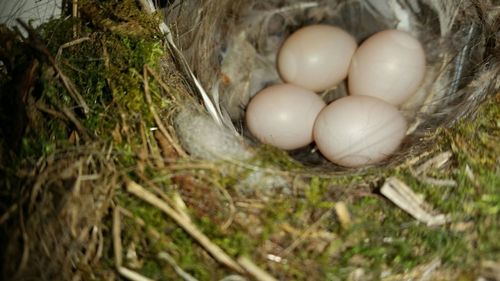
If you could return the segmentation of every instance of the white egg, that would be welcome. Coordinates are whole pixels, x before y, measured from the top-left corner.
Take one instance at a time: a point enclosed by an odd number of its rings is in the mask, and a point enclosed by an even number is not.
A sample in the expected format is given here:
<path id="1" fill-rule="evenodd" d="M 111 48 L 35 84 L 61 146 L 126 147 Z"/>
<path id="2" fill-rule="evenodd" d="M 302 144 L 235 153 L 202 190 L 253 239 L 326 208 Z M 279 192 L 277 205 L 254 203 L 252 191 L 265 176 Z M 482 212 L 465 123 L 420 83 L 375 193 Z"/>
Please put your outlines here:
<path id="1" fill-rule="evenodd" d="M 360 46 L 353 56 L 348 76 L 348 88 L 351 95 L 365 95 L 377 97 L 395 105 L 400 105 L 416 92 L 424 79 L 426 62 L 424 49 L 419 41 L 406 32 L 397 30 L 385 30 L 370 37 L 364 42 Z"/>
<path id="2" fill-rule="evenodd" d="M 406 133 L 407 125 L 405 118 L 394 106 L 377 98 L 366 96 L 348 96 L 335 101 L 323 109 L 317 117 L 314 127 L 314 139 L 321 153 L 329 160 L 339 165 L 349 167 L 358 167 L 379 162 L 392 154 L 400 145 Z"/>
<path id="3" fill-rule="evenodd" d="M 266 88 L 253 97 L 246 110 L 246 124 L 252 134 L 263 143 L 269 144 L 282 149 L 289 150 L 300 148 L 312 142 L 313 138 L 313 128 L 314 122 L 318 114 L 326 105 L 324 101 L 315 93 L 312 91 L 288 84 L 281 84 Z"/>
<path id="4" fill-rule="evenodd" d="M 280 75 L 284 81 L 315 91 L 322 91 L 332 88 L 346 78 L 348 71 L 351 59 L 357 47 L 355 39 L 347 32 L 337 27 L 328 25 L 311 25 L 300 29 L 287 38 L 280 49 L 277 59 L 277 64 Z"/>

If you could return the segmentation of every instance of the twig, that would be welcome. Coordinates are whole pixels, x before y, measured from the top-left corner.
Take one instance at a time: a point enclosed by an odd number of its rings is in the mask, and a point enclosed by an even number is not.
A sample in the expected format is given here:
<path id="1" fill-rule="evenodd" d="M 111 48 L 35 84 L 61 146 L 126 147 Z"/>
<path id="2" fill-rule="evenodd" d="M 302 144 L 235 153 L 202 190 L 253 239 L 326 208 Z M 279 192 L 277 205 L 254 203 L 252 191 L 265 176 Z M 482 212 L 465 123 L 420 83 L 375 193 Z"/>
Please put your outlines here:
<path id="1" fill-rule="evenodd" d="M 142 142 L 142 146 L 137 148 L 137 154 L 136 152 L 137 160 L 137 172 L 142 175 L 143 175 L 145 170 L 147 159 L 148 161 L 149 153 L 147 145 L 147 139 L 145 130 L 146 124 L 145 126 L 144 121 L 140 121 L 140 134 Z"/>
<path id="2" fill-rule="evenodd" d="M 457 186 L 457 181 L 450 179 L 439 179 L 427 176 L 428 171 L 431 169 L 439 169 L 443 167 L 450 160 L 453 155 L 450 151 L 445 151 L 447 152 L 442 152 L 426 161 L 415 169 L 409 168 L 412 175 L 418 180 L 423 183 L 438 186 L 448 186 L 452 187 Z"/>
<path id="3" fill-rule="evenodd" d="M 470 164 L 466 164 L 465 169 L 465 173 L 467 177 L 472 183 L 476 188 L 478 190 L 482 189 L 481 188 L 481 185 L 474 174 L 473 170 L 472 169 L 469 165 Z"/>
<path id="4" fill-rule="evenodd" d="M 222 193 L 222 196 L 226 199 L 229 210 L 229 215 L 225 222 L 220 227 L 222 231 L 224 231 L 228 229 L 233 222 L 236 214 L 236 209 L 233 198 L 232 197 L 226 189 L 222 186 L 218 182 L 211 179 L 205 179 L 210 182 L 215 186 L 216 186 L 218 190 Z"/>
<path id="5" fill-rule="evenodd" d="M 447 152 L 442 152 L 426 161 L 415 169 L 414 172 L 415 174 L 420 175 L 425 173 L 430 169 L 432 168 L 439 169 L 445 165 L 450 160 L 453 155 L 450 151 L 445 151 Z"/>
<path id="6" fill-rule="evenodd" d="M 169 164 L 169 169 L 172 170 L 192 170 L 194 169 L 199 170 L 218 171 L 218 167 L 213 163 L 207 162 L 201 162 L 201 161 L 197 163 L 190 163 L 192 162 L 184 163 L 177 163 L 170 165 Z"/>
<path id="7" fill-rule="evenodd" d="M 299 237 L 292 242 L 290 246 L 289 246 L 281 252 L 281 256 L 284 257 L 288 255 L 297 247 L 302 243 L 302 241 L 306 239 L 308 235 L 316 229 L 323 220 L 331 214 L 332 210 L 330 209 L 322 214 L 320 218 L 312 224 L 304 231 L 302 233 Z"/>
<path id="8" fill-rule="evenodd" d="M 428 212 L 423 208 L 424 202 L 403 182 L 394 177 L 389 177 L 386 181 L 382 187 L 380 192 L 395 204 L 402 209 L 411 215 L 417 220 L 425 223 L 429 226 L 435 226 L 445 224 L 447 220 L 446 216 L 442 214 L 437 215 L 433 215 Z"/>
<path id="9" fill-rule="evenodd" d="M 0 216 L 0 225 L 2 224 L 9 219 L 12 214 L 18 209 L 18 203 L 16 203 L 9 207 L 5 213 Z"/>
<path id="10" fill-rule="evenodd" d="M 24 22 L 18 19 L 18 23 L 26 30 L 31 40 L 30 45 L 44 55 L 45 55 L 58 75 L 59 78 L 67 90 L 70 95 L 78 104 L 83 110 L 84 114 L 88 114 L 90 111 L 90 109 L 83 98 L 78 91 L 76 87 L 73 83 L 62 71 L 58 66 L 57 62 L 43 42 L 42 40 L 33 29 Z"/>
<path id="11" fill-rule="evenodd" d="M 219 247 L 213 243 L 189 221 L 188 221 L 175 210 L 152 193 L 148 191 L 138 184 L 130 180 L 127 185 L 127 191 L 143 200 L 161 210 L 171 218 L 190 235 L 208 252 L 219 262 L 237 272 L 242 273 L 245 271 L 236 262 Z"/>
<path id="12" fill-rule="evenodd" d="M 104 237 L 102 232 L 102 228 L 99 228 L 98 237 L 98 246 L 94 258 L 91 263 L 91 264 L 95 265 L 99 261 L 102 256 L 104 248 Z"/>
<path id="13" fill-rule="evenodd" d="M 183 216 L 186 221 L 191 221 L 191 219 L 188 214 L 187 211 L 187 206 L 186 204 L 179 193 L 176 191 L 174 191 L 173 196 L 172 204 L 174 208 L 179 214 Z"/>
<path id="14" fill-rule="evenodd" d="M 161 76 L 157 73 L 147 65 L 145 65 L 146 70 L 148 71 L 150 75 L 152 75 L 155 80 L 162 88 L 166 93 L 170 92 L 170 90 L 169 88 L 163 81 L 160 77 Z M 176 97 L 172 95 L 171 97 L 173 102 L 176 103 L 178 103 Z"/>
<path id="15" fill-rule="evenodd" d="M 112 228 L 113 242 L 113 246 L 115 259 L 115 263 L 117 267 L 117 268 L 121 267 L 123 259 L 123 255 L 121 237 L 121 226 L 120 211 L 119 207 L 115 207 L 113 210 L 113 223 Z"/>
<path id="16" fill-rule="evenodd" d="M 67 121 L 68 119 L 65 115 L 57 111 L 47 107 L 46 105 L 40 102 L 37 102 L 36 104 L 36 108 L 43 112 L 44 112 L 53 116 L 57 118 L 62 120 Z"/>
<path id="17" fill-rule="evenodd" d="M 78 91 L 76 87 L 70 79 L 60 70 L 58 66 L 54 63 L 54 68 L 58 73 L 58 75 L 64 85 L 68 91 L 70 95 L 82 108 L 84 113 L 87 114 L 90 112 L 90 109 L 83 98 Z"/>
<path id="18" fill-rule="evenodd" d="M 158 127 L 161 132 L 174 148 L 178 154 L 182 157 L 186 157 L 188 155 L 184 151 L 173 139 L 170 135 L 167 130 L 164 126 L 153 105 L 151 96 L 149 92 L 149 89 L 148 72 L 145 64 L 143 71 L 144 89 L 146 101 L 148 105 L 150 111 Z"/>
<path id="19" fill-rule="evenodd" d="M 25 224 L 24 217 L 22 209 L 20 209 L 19 216 L 20 216 L 19 223 L 21 231 L 22 241 L 23 239 L 23 250 L 20 262 L 19 261 L 19 266 L 17 270 L 16 275 L 20 274 L 26 267 L 28 263 L 30 250 L 30 243 L 28 233 L 27 235 Z"/>
<path id="20" fill-rule="evenodd" d="M 64 107 L 62 110 L 65 116 L 75 125 L 76 129 L 80 132 L 82 136 L 85 140 L 89 140 L 90 138 L 90 136 L 86 130 L 83 126 L 74 115 L 67 107 Z"/>
<path id="21" fill-rule="evenodd" d="M 121 266 L 117 268 L 118 272 L 123 276 L 133 281 L 153 281 L 155 280 L 146 277 L 136 272 L 124 267 Z"/>
<path id="22" fill-rule="evenodd" d="M 63 49 L 73 46 L 74 46 L 88 40 L 90 40 L 90 37 L 83 37 L 78 39 L 65 43 L 59 47 L 55 58 L 56 60 L 57 62 L 62 54 Z"/>
<path id="23" fill-rule="evenodd" d="M 248 281 L 248 279 L 240 275 L 228 275 L 223 278 L 217 281 Z"/>
<path id="24" fill-rule="evenodd" d="M 91 232 L 90 239 L 89 241 L 86 241 L 86 248 L 87 250 L 82 260 L 82 264 L 90 264 L 89 260 L 95 260 L 98 251 L 99 243 L 99 227 L 95 225 L 94 225 L 90 227 L 89 226 Z"/>
<path id="25" fill-rule="evenodd" d="M 39 194 L 42 190 L 42 186 L 49 177 L 50 171 L 49 169 L 42 169 L 41 172 L 36 173 L 38 174 L 35 182 L 32 189 L 31 190 L 29 207 L 28 208 L 29 212 L 31 212 L 35 206 L 36 200 Z"/>
<path id="26" fill-rule="evenodd" d="M 432 262 L 425 266 L 421 275 L 418 281 L 427 281 L 432 280 L 433 274 L 436 270 L 437 269 L 441 266 L 441 262 L 440 258 L 435 258 Z"/>
<path id="27" fill-rule="evenodd" d="M 158 254 L 158 258 L 159 258 L 166 261 L 168 263 L 173 267 L 175 272 L 183 279 L 186 281 L 198 281 L 198 280 L 178 266 L 174 259 L 167 253 L 165 252 L 161 252 Z"/>
<path id="28" fill-rule="evenodd" d="M 276 279 L 266 272 L 261 269 L 257 266 L 249 259 L 246 257 L 244 257 L 243 256 L 238 258 L 238 263 L 253 277 L 257 280 L 260 281 L 277 281 L 277 279 Z"/>
<path id="29" fill-rule="evenodd" d="M 144 174 L 138 173 L 137 172 L 137 176 L 146 183 L 147 183 L 147 187 L 152 189 L 153 193 L 170 206 L 173 206 L 179 214 L 188 216 L 186 215 L 188 214 L 180 212 L 180 210 L 177 210 L 176 202 L 166 195 L 161 188 L 156 185 L 151 179 L 147 178 Z M 189 217 L 188 220 L 190 220 Z"/>
<path id="30" fill-rule="evenodd" d="M 68 199 L 62 204 L 62 208 L 65 209 L 67 205 L 73 203 L 76 198 L 80 198 L 81 193 L 81 178 L 83 171 L 83 164 L 82 160 L 78 160 L 80 161 L 75 162 L 75 167 L 77 170 L 77 174 L 71 192 L 67 195 Z M 68 208 L 68 214 L 71 219 L 70 220 L 69 231 L 72 237 L 77 237 L 77 218 L 78 214 L 76 208 Z M 87 235 L 90 234 L 84 231 L 80 233 Z M 72 167 L 69 169 L 72 170 Z"/>
<path id="31" fill-rule="evenodd" d="M 163 161 L 168 162 L 166 163 L 171 163 L 178 158 L 178 154 L 177 153 L 170 142 L 167 139 L 160 131 L 156 130 L 155 129 L 154 136 L 161 150 L 161 153 L 163 157 Z"/>
<path id="32" fill-rule="evenodd" d="M 455 187 L 458 185 L 456 181 L 452 179 L 439 179 L 426 176 L 415 176 L 416 179 L 425 184 L 444 187 Z"/>
<path id="33" fill-rule="evenodd" d="M 78 0 L 72 0 L 72 17 L 76 19 L 77 17 L 78 19 Z M 73 36 L 75 37 L 77 36 L 77 32 L 78 30 L 77 26 L 73 26 Z"/>
<path id="34" fill-rule="evenodd" d="M 261 202 L 256 200 L 246 199 L 240 199 L 243 201 L 239 201 L 235 202 L 235 206 L 239 207 L 240 208 L 251 209 L 246 211 L 247 212 L 251 212 L 258 213 L 262 210 L 265 209 L 267 205 Z"/>
<path id="35" fill-rule="evenodd" d="M 232 223 L 233 223 L 236 213 L 236 208 L 234 204 L 234 202 L 231 196 L 228 191 L 224 188 L 223 187 L 219 187 L 219 189 L 222 193 L 225 198 L 227 199 L 229 208 L 229 216 L 225 222 L 221 225 L 221 230 L 227 230 Z"/>
<path id="36" fill-rule="evenodd" d="M 334 207 L 338 218 L 343 229 L 348 229 L 351 223 L 351 219 L 347 206 L 344 202 L 340 201 L 335 204 L 335 207 Z"/>
<path id="37" fill-rule="evenodd" d="M 149 152 L 153 159 L 153 163 L 158 169 L 162 170 L 165 166 L 164 160 L 163 158 L 161 149 L 159 147 L 158 143 L 155 139 L 155 134 L 156 132 L 160 136 L 166 141 L 166 139 L 158 130 L 154 130 L 154 131 L 150 130 L 148 134 L 146 134 L 147 140 L 147 144 Z"/>

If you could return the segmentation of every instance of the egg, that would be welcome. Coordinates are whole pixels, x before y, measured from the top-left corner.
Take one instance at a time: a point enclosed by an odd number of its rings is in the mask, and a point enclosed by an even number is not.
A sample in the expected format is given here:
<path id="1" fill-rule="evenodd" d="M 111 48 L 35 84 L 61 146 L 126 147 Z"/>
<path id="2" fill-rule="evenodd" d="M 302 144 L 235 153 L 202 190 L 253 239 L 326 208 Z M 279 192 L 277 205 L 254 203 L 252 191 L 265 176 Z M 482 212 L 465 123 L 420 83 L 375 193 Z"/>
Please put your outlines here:
<path id="1" fill-rule="evenodd" d="M 347 96 L 332 102 L 321 111 L 316 120 L 313 131 L 314 139 L 319 150 L 327 159 L 339 165 L 349 167 L 359 167 L 365 165 L 373 164 L 385 159 L 397 150 L 406 134 L 407 124 L 406 120 L 396 107 L 377 98 L 368 96 Z"/>
<path id="2" fill-rule="evenodd" d="M 285 40 L 280 49 L 277 58 L 277 66 L 282 79 L 285 81 L 317 92 L 329 89 L 333 87 L 346 78 L 348 71 L 351 59 L 357 47 L 355 39 L 347 32 L 337 27 L 328 25 L 319 24 L 303 27 L 295 32 Z"/>
<path id="3" fill-rule="evenodd" d="M 352 59 L 348 75 L 348 89 L 351 95 L 362 95 L 373 96 L 384 100 L 394 105 L 400 105 L 416 92 L 424 78 L 426 61 L 424 49 L 419 41 L 406 32 L 398 30 L 386 30 L 374 34 L 362 43 L 355 53 Z"/>
<path id="4" fill-rule="evenodd" d="M 296 149 L 307 145 L 311 143 L 313 139 L 313 128 L 314 122 L 318 114 L 326 105 L 324 101 L 314 92 L 291 84 L 279 84 L 263 89 L 252 98 L 247 107 L 245 119 L 247 127 L 254 136 L 263 143 L 269 144 L 276 147 L 287 150 Z"/>

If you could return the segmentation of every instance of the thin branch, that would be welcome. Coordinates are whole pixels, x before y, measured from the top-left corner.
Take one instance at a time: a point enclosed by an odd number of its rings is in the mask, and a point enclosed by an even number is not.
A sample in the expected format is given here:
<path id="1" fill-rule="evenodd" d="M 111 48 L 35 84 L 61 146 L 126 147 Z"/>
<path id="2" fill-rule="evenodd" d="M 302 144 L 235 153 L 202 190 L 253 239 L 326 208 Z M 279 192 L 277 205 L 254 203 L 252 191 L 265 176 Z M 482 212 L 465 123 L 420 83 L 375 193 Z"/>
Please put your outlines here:
<path id="1" fill-rule="evenodd" d="M 124 267 L 121 266 L 117 269 L 120 274 L 130 280 L 135 281 L 155 281 L 155 280 L 148 278 L 136 272 Z"/>
<path id="2" fill-rule="evenodd" d="M 113 242 L 113 247 L 115 259 L 115 264 L 117 268 L 121 267 L 123 258 L 122 244 L 121 239 L 121 226 L 120 211 L 119 207 L 114 207 L 112 216 L 113 220 L 112 230 Z"/>
<path id="3" fill-rule="evenodd" d="M 304 241 L 309 235 L 310 234 L 319 227 L 320 223 L 326 218 L 331 215 L 332 211 L 331 209 L 323 213 L 319 219 L 312 224 L 305 230 L 302 232 L 300 236 L 296 239 L 285 249 L 281 252 L 281 256 L 287 256 Z"/>
<path id="4" fill-rule="evenodd" d="M 454 187 L 458 186 L 458 184 L 455 180 L 451 179 L 439 179 L 431 177 L 425 176 L 415 176 L 416 179 L 425 184 L 427 184 L 442 187 Z"/>
<path id="5" fill-rule="evenodd" d="M 425 210 L 425 202 L 412 191 L 410 187 L 400 180 L 394 177 L 389 177 L 382 187 L 380 192 L 391 201 L 419 221 L 426 223 L 429 226 L 436 226 L 445 224 L 449 220 L 444 214 L 434 215 Z"/>
<path id="6" fill-rule="evenodd" d="M 78 18 L 78 0 L 72 0 L 72 17 L 74 18 Z M 78 28 L 75 23 L 75 25 L 73 27 L 73 36 L 76 37 L 78 32 Z"/>
<path id="7" fill-rule="evenodd" d="M 238 263 L 253 277 L 257 280 L 260 281 L 278 281 L 268 273 L 262 270 L 249 259 L 246 257 L 239 257 L 238 259 Z"/>
<path id="8" fill-rule="evenodd" d="M 163 157 L 163 161 L 169 163 L 171 163 L 178 159 L 178 155 L 176 151 L 173 147 L 171 143 L 167 139 L 159 130 L 155 130 L 154 132 L 154 136 L 161 150 L 161 153 Z"/>
<path id="9" fill-rule="evenodd" d="M 160 77 L 161 76 L 157 73 L 147 65 L 145 65 L 146 70 L 148 71 L 150 75 L 152 75 L 155 80 L 161 87 L 166 93 L 171 92 L 169 88 L 163 81 Z M 173 102 L 178 104 L 176 96 L 172 95 L 171 97 Z"/>
<path id="10" fill-rule="evenodd" d="M 29 36 L 30 40 L 29 42 L 32 47 L 44 55 L 45 55 L 56 72 L 60 80 L 67 90 L 69 94 L 77 103 L 83 110 L 84 114 L 88 114 L 90 111 L 90 109 L 72 81 L 67 77 L 59 67 L 57 61 L 43 42 L 34 29 L 21 20 L 17 19 L 18 23 L 26 30 Z"/>
<path id="11" fill-rule="evenodd" d="M 85 140 L 89 140 L 91 138 L 89 134 L 85 128 L 78 120 L 74 115 L 69 108 L 65 107 L 62 110 L 64 114 L 75 126 L 78 132 L 80 132 L 80 133 Z"/>
<path id="12" fill-rule="evenodd" d="M 62 54 L 63 49 L 73 46 L 77 45 L 85 41 L 91 40 L 90 39 L 90 37 L 83 37 L 78 39 L 65 43 L 59 47 L 55 58 L 56 60 L 57 62 Z"/>
<path id="13" fill-rule="evenodd" d="M 159 258 L 166 261 L 168 263 L 174 268 L 174 270 L 183 280 L 188 281 L 198 281 L 198 280 L 188 273 L 178 266 L 174 259 L 167 253 L 165 252 L 161 252 L 158 254 L 158 258 Z"/>
<path id="14" fill-rule="evenodd" d="M 187 155 L 185 151 L 175 142 L 163 124 L 162 120 L 161 120 L 156 111 L 153 105 L 151 96 L 149 90 L 148 72 L 145 64 L 143 71 L 144 90 L 145 94 L 146 101 L 148 105 L 150 111 L 158 127 L 161 132 L 165 137 L 169 141 L 176 151 L 181 157 L 186 157 Z"/>
<path id="15" fill-rule="evenodd" d="M 157 208 L 161 210 L 172 219 L 201 245 L 208 252 L 220 263 L 237 272 L 242 273 L 245 271 L 236 262 L 219 247 L 213 243 L 201 232 L 196 227 L 192 222 L 187 220 L 175 210 L 152 193 L 148 191 L 138 184 L 132 181 L 127 184 L 127 191 Z"/>
<path id="16" fill-rule="evenodd" d="M 65 115 L 59 112 L 48 107 L 44 104 L 40 102 L 39 102 L 35 104 L 36 108 L 43 112 L 53 116 L 64 121 L 67 121 L 68 119 Z"/>
<path id="17" fill-rule="evenodd" d="M 343 229 L 348 229 L 351 224 L 351 217 L 346 204 L 345 203 L 345 202 L 340 201 L 335 204 L 335 207 L 334 207 L 338 218 Z"/>
<path id="18" fill-rule="evenodd" d="M 445 151 L 447 152 L 442 152 L 426 161 L 425 162 L 414 169 L 414 174 L 419 175 L 427 173 L 430 169 L 438 169 L 442 168 L 445 164 L 449 162 L 449 161 L 453 155 L 450 151 Z"/>
<path id="19" fill-rule="evenodd" d="M 20 216 L 19 221 L 20 228 L 21 230 L 21 234 L 23 242 L 23 250 L 20 262 L 17 270 L 16 275 L 20 274 L 26 267 L 28 263 L 30 251 L 30 241 L 26 229 L 24 217 L 22 209 L 20 209 L 19 216 Z"/>
<path id="20" fill-rule="evenodd" d="M 7 209 L 7 211 L 0 216 L 0 225 L 2 224 L 10 218 L 13 213 L 17 211 L 19 205 L 17 204 L 19 203 L 16 203 L 12 205 Z"/>

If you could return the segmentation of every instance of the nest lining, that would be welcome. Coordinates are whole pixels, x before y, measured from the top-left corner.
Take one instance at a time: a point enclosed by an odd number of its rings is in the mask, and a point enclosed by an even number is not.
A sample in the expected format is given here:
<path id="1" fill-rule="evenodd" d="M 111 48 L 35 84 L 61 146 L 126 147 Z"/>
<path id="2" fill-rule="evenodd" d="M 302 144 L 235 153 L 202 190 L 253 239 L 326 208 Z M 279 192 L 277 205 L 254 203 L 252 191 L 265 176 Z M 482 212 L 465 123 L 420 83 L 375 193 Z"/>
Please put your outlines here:
<path id="1" fill-rule="evenodd" d="M 451 1 L 391 1 L 382 3 L 378 1 L 267 1 L 207 1 L 178 1 L 167 12 L 167 22 L 176 34 L 176 43 L 210 96 L 214 104 L 220 107 L 228 131 L 235 129 L 251 147 L 258 147 L 258 142 L 250 135 L 243 122 L 244 108 L 254 94 L 266 86 L 281 82 L 275 67 L 275 57 L 281 43 L 292 32 L 305 25 L 323 23 L 339 26 L 355 36 L 359 43 L 377 31 L 396 28 L 408 31 L 422 42 L 427 55 L 427 68 L 425 80 L 416 94 L 400 107 L 410 124 L 405 141 L 399 151 L 379 166 L 395 165 L 430 148 L 431 143 L 422 143 L 421 139 L 438 128 L 451 126 L 457 121 L 472 114 L 485 97 L 499 88 L 498 68 L 498 38 L 492 34 L 498 24 L 488 13 L 491 4 L 487 1 L 461 1 L 459 5 Z M 291 157 L 306 165 L 306 169 L 323 173 L 346 170 L 327 161 L 311 146 L 288 153 Z M 347 94 L 345 81 L 336 88 L 321 94 L 327 103 Z M 179 132 L 186 131 L 190 123 L 185 121 L 176 124 Z M 183 138 L 181 133 L 180 139 L 184 144 L 188 143 L 188 152 L 193 149 L 192 141 Z M 199 139 L 197 144 L 205 149 L 210 146 L 203 143 L 203 139 Z M 217 151 L 219 158 L 223 158 L 224 151 Z"/>

